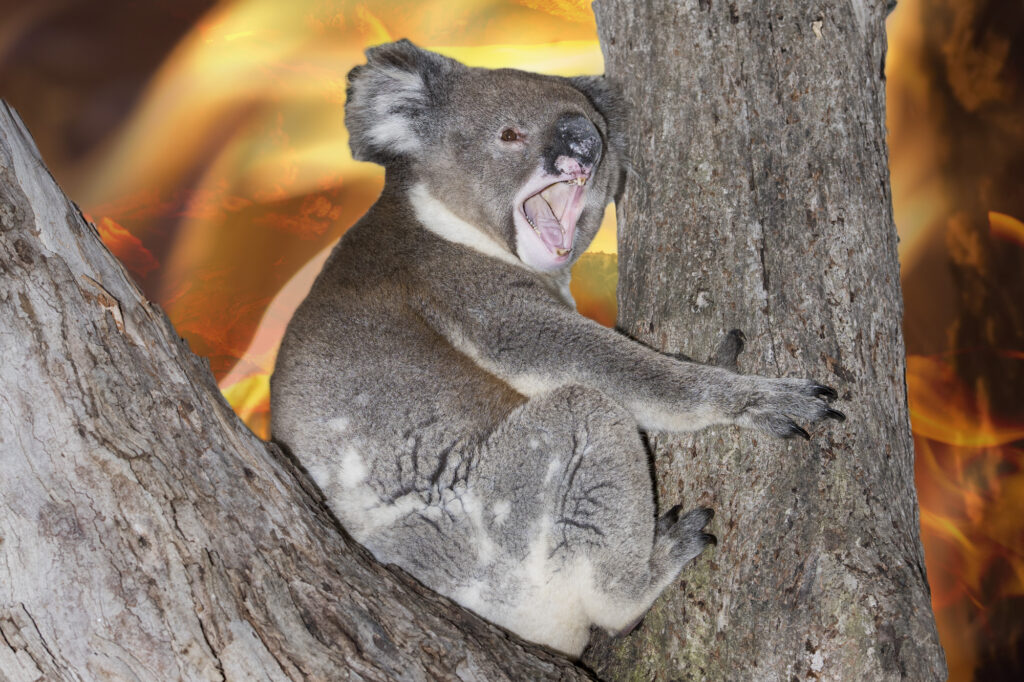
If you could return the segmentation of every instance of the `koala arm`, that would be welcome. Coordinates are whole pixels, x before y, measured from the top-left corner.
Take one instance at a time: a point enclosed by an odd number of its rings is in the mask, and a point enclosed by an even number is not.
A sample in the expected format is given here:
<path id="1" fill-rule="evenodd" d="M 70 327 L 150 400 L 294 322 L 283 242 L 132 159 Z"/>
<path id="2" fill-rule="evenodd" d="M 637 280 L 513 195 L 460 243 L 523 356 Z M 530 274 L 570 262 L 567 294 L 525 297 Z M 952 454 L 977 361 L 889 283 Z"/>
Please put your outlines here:
<path id="1" fill-rule="evenodd" d="M 439 330 L 455 346 L 482 367 L 529 397 L 567 384 L 581 384 L 601 391 L 628 409 L 643 430 L 690 431 L 714 424 L 734 424 L 756 428 L 780 437 L 809 436 L 797 422 L 814 423 L 824 418 L 844 419 L 843 414 L 828 407 L 827 401 L 836 398 L 835 390 L 805 379 L 772 378 L 738 374 L 724 368 L 683 361 L 660 353 L 562 307 L 530 298 L 508 301 L 499 309 L 479 310 L 446 319 Z"/>

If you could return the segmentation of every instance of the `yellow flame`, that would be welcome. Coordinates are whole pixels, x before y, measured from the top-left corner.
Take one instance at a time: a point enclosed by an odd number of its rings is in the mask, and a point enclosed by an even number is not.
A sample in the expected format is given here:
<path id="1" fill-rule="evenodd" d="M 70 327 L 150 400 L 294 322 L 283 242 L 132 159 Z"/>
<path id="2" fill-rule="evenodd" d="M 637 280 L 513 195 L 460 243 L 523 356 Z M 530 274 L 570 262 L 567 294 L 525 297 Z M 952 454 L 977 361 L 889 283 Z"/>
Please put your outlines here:
<path id="1" fill-rule="evenodd" d="M 1021 221 L 1009 215 L 993 211 L 988 212 L 991 234 L 996 237 L 1024 246 L 1024 222 Z"/>
<path id="2" fill-rule="evenodd" d="M 223 388 L 243 416 L 265 413 L 267 382 L 283 327 L 316 274 L 303 266 L 320 255 L 371 203 L 383 182 L 380 168 L 351 160 L 343 117 L 347 71 L 362 62 L 365 47 L 402 36 L 473 66 L 518 68 L 561 75 L 603 72 L 603 60 L 588 2 L 570 0 L 541 3 L 500 0 L 427 1 L 416 6 L 337 0 L 224 0 L 207 13 L 169 55 L 147 87 L 129 121 L 98 156 L 88 160 L 75 193 L 105 226 L 118 224 L 127 206 L 146 217 L 131 222 L 131 232 L 147 243 L 172 224 L 175 234 L 170 250 L 143 272 L 158 271 L 157 297 L 196 350 L 211 357 L 216 369 L 229 357 L 244 357 L 231 371 L 221 370 Z M 591 250 L 615 253 L 614 210 L 609 210 Z M 250 266 L 270 257 L 277 261 L 272 272 Z M 170 221 L 151 218 L 167 205 Z"/>
<path id="3" fill-rule="evenodd" d="M 938 442 L 961 446 L 987 447 L 1007 444 L 1024 438 L 1024 424 L 997 424 L 989 413 L 986 400 L 983 395 L 973 395 L 962 386 L 949 359 L 943 357 L 909 356 L 907 360 L 907 376 L 908 398 L 912 426 L 915 434 Z"/>
<path id="4" fill-rule="evenodd" d="M 589 23 L 593 21 L 593 15 L 591 9 L 592 0 L 519 0 L 520 3 L 528 7 L 545 11 L 574 22 Z"/>
<path id="5" fill-rule="evenodd" d="M 943 159 L 948 150 L 946 137 L 939 128 L 939 119 L 925 114 L 933 107 L 935 94 L 934 69 L 925 47 L 929 22 L 928 9 L 921 0 L 901 0 L 885 23 L 890 48 L 885 61 L 889 158 L 893 207 L 900 238 L 899 250 L 902 267 L 906 270 L 914 267 L 923 250 L 952 209 L 952 193 L 943 174 Z"/>

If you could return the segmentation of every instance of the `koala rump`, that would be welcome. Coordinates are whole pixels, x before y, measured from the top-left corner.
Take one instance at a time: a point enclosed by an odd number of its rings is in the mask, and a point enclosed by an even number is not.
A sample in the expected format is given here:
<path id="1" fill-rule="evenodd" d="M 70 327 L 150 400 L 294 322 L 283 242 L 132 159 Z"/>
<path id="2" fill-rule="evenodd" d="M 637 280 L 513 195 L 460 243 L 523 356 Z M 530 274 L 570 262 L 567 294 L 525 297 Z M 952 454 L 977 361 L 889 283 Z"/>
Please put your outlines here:
<path id="1" fill-rule="evenodd" d="M 575 657 L 584 650 L 592 624 L 617 633 L 635 623 L 686 564 L 715 539 L 704 531 L 711 510 L 656 512 L 648 460 L 638 429 L 688 431 L 717 423 L 735 423 L 784 437 L 807 434 L 801 425 L 843 416 L 828 406 L 836 392 L 808 380 L 758 377 L 665 356 L 578 315 L 568 289 L 570 269 L 596 234 L 605 208 L 622 186 L 625 165 L 624 103 L 603 77 L 559 78 L 506 69 L 477 69 L 402 41 L 368 49 L 367 63 L 350 71 L 345 112 L 353 156 L 385 166 L 386 182 L 379 200 L 341 239 L 286 330 L 271 383 L 272 436 L 302 462 L 347 530 L 381 561 L 400 565 L 423 583 L 515 633 Z M 722 363 L 734 367 L 738 342 Z"/>

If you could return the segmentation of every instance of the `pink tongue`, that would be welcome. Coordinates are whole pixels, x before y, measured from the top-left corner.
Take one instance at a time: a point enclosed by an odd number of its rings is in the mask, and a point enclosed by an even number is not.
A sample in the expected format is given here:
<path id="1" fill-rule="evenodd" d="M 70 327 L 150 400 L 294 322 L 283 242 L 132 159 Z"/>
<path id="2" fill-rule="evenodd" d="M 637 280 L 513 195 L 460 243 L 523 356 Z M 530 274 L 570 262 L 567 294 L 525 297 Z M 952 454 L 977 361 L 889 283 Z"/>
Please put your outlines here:
<path id="1" fill-rule="evenodd" d="M 565 236 L 561 225 L 552 212 L 547 202 L 539 194 L 531 197 L 524 204 L 525 211 L 535 227 L 539 232 L 542 239 L 546 245 L 553 248 L 558 247 L 569 248 L 568 244 L 562 243 Z"/>

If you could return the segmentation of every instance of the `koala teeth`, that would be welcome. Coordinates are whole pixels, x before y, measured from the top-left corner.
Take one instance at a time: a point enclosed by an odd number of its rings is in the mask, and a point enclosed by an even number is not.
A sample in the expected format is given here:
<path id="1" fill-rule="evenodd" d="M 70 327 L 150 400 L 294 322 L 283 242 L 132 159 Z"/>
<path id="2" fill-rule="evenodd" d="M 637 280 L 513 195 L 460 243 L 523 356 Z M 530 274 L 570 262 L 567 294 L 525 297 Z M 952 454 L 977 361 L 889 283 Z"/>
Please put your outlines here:
<path id="1" fill-rule="evenodd" d="M 575 224 L 581 210 L 583 187 L 588 179 L 585 175 L 551 184 L 526 199 L 521 207 L 522 213 L 530 227 L 549 251 L 557 257 L 564 258 L 571 252 L 575 230 Z"/>

